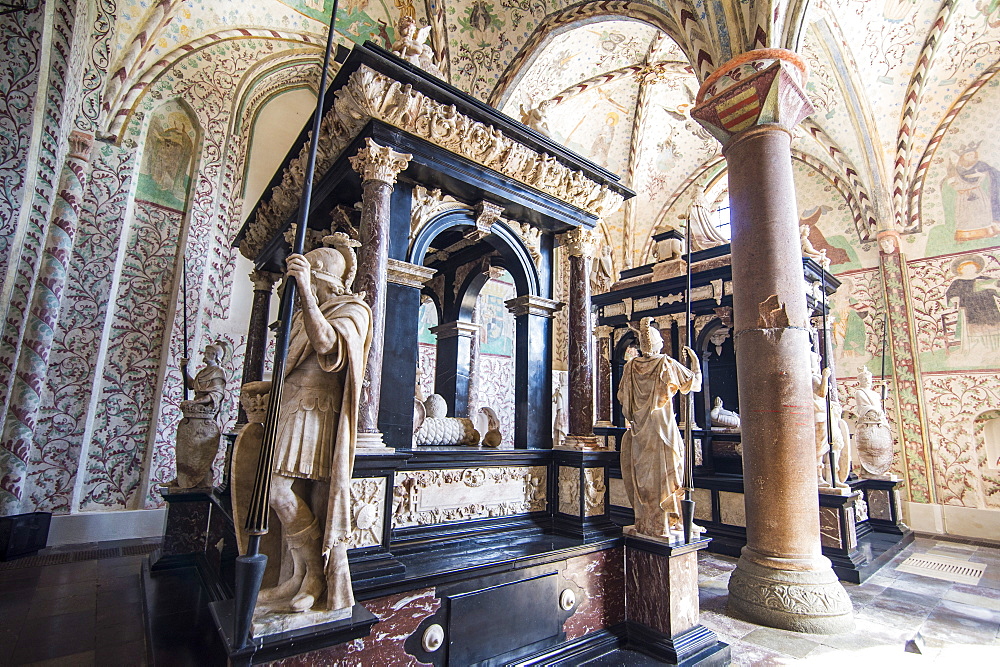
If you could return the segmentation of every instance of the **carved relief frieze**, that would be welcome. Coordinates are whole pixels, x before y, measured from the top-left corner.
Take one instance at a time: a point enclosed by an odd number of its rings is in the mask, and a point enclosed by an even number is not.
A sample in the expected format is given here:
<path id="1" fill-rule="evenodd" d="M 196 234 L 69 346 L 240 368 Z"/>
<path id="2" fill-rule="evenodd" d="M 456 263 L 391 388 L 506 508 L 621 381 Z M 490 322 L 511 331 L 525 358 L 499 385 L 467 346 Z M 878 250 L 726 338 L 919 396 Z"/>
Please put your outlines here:
<path id="1" fill-rule="evenodd" d="M 382 545 L 382 532 L 384 512 L 386 477 L 380 477 L 376 478 L 355 478 L 351 480 L 350 490 L 351 510 L 351 531 L 347 538 L 348 548 L 355 548 Z"/>
<path id="2" fill-rule="evenodd" d="M 633 302 L 633 307 L 635 312 L 645 311 L 654 309 L 659 306 L 659 297 L 655 295 L 637 299 Z"/>
<path id="3" fill-rule="evenodd" d="M 560 466 L 558 478 L 558 511 L 563 514 L 574 516 L 580 516 L 580 471 L 576 468 L 564 466 Z"/>
<path id="4" fill-rule="evenodd" d="M 546 505 L 546 466 L 526 467 L 486 467 L 396 472 L 393 494 L 393 528 L 430 525 L 483 518 L 499 517 L 543 511 Z"/>
<path id="5" fill-rule="evenodd" d="M 559 162 L 552 156 L 538 152 L 504 135 L 501 130 L 472 119 L 459 112 L 455 106 L 441 103 L 363 65 L 350 76 L 346 84 L 334 93 L 335 101 L 330 111 L 323 118 L 317 154 L 317 178 L 328 170 L 333 161 L 358 134 L 370 119 L 377 119 L 485 166 L 600 218 L 605 218 L 619 209 L 623 201 L 622 195 Z M 256 218 L 240 245 L 241 252 L 252 260 L 298 206 L 305 177 L 308 146 L 304 145 L 282 174 L 282 180 L 258 208 Z"/>
<path id="6" fill-rule="evenodd" d="M 561 465 L 559 469 L 558 483 L 559 512 L 565 514 L 573 516 L 580 516 L 581 478 L 580 469 Z M 606 493 L 605 473 L 604 468 L 588 468 L 583 471 L 584 488 L 582 490 L 583 495 L 585 516 L 592 516 L 604 514 L 606 509 L 605 497 Z"/>
<path id="7" fill-rule="evenodd" d="M 586 516 L 592 516 L 604 514 L 606 510 L 605 506 L 606 486 L 604 468 L 587 468 L 584 472 L 584 478 L 586 486 L 585 490 L 584 507 Z"/>

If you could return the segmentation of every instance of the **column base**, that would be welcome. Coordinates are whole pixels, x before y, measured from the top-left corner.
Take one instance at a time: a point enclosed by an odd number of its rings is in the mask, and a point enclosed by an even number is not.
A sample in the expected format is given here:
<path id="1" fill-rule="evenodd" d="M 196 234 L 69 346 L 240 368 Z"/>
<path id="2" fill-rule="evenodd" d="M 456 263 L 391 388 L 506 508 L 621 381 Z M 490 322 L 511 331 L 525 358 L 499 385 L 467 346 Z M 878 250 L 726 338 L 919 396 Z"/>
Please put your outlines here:
<path id="1" fill-rule="evenodd" d="M 355 452 L 360 453 L 369 454 L 382 452 L 383 453 L 392 453 L 396 450 L 385 445 L 382 432 L 366 433 L 368 432 L 358 432 L 356 438 Z"/>
<path id="2" fill-rule="evenodd" d="M 605 451 L 603 439 L 595 435 L 588 435 L 584 436 L 578 435 L 566 435 L 557 449 L 571 450 L 576 451 Z"/>
<path id="3" fill-rule="evenodd" d="M 754 623 L 792 631 L 822 634 L 838 634 L 854 630 L 853 608 L 850 599 L 834 573 L 828 559 L 820 556 L 811 562 L 800 559 L 783 559 L 758 556 L 748 558 L 749 548 L 745 547 L 729 583 L 729 611 Z M 773 562 L 771 567 L 760 562 Z"/>

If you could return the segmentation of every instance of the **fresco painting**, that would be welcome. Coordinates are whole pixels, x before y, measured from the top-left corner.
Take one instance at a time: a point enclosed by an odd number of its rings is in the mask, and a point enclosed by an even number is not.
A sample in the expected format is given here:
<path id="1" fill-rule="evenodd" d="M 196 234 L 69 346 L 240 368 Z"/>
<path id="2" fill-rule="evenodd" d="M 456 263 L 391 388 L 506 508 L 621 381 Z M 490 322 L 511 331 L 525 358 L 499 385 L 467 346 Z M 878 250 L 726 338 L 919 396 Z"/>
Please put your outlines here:
<path id="1" fill-rule="evenodd" d="M 149 125 L 146 148 L 139 173 L 136 198 L 176 211 L 184 211 L 187 206 L 193 165 L 198 137 L 197 124 L 180 101 L 174 100 L 163 105 L 154 112 Z"/>

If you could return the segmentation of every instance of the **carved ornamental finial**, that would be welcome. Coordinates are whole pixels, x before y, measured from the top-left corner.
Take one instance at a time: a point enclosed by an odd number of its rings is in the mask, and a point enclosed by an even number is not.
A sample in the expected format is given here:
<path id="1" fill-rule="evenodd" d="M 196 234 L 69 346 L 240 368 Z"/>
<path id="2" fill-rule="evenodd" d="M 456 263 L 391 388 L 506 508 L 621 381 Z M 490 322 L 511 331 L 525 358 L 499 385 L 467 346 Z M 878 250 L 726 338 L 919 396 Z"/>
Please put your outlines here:
<path id="1" fill-rule="evenodd" d="M 395 183 L 397 175 L 407 167 L 412 155 L 398 152 L 389 147 L 377 144 L 371 138 L 365 138 L 366 147 L 361 149 L 356 156 L 350 158 L 351 165 L 362 177 L 363 181 L 375 180 L 391 185 Z"/>
<path id="2" fill-rule="evenodd" d="M 562 235 L 560 239 L 562 245 L 564 246 L 571 257 L 580 257 L 591 259 L 595 257 L 597 249 L 597 241 L 596 236 L 593 231 L 582 228 L 576 228 Z"/>

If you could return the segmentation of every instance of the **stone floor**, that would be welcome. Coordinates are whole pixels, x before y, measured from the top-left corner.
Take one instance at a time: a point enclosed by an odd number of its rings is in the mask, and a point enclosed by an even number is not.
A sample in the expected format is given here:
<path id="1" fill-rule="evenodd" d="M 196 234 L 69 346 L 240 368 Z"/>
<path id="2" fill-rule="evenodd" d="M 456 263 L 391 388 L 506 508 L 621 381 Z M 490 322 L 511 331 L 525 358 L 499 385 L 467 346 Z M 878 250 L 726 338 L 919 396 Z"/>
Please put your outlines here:
<path id="1" fill-rule="evenodd" d="M 856 623 L 855 632 L 839 635 L 811 635 L 772 629 L 735 619 L 726 613 L 728 579 L 736 564 L 735 559 L 702 552 L 699 564 L 699 576 L 702 622 L 732 646 L 733 665 L 836 665 L 840 667 L 915 665 L 943 665 L 969 667 L 1000 664 L 1000 548 L 917 537 L 904 551 L 862 585 L 844 584 L 854 604 Z M 914 553 L 929 553 L 960 558 L 988 565 L 978 585 L 971 586 L 896 571 L 896 567 Z M 907 652 L 905 646 L 920 633 L 922 653 Z"/>
<path id="2" fill-rule="evenodd" d="M 750 624 L 728 616 L 725 611 L 728 579 L 736 560 L 703 552 L 699 563 L 702 621 L 731 646 L 734 665 L 836 665 L 840 667 L 915 665 L 1000 665 L 1000 549 L 917 537 L 916 541 L 864 585 L 845 585 L 855 605 L 857 628 L 851 634 L 827 636 L 792 633 Z M 81 550 L 47 550 L 33 559 L 0 563 L 0 665 L 90 666 L 113 667 L 148 664 L 139 582 L 141 562 L 153 544 L 132 543 L 87 545 Z M 988 564 L 984 575 L 976 587 L 896 571 L 896 566 L 912 553 L 936 553 Z M 604 657 L 599 664 L 653 665 L 657 662 L 628 651 Z M 919 633 L 923 637 L 921 654 L 904 651 L 904 646 Z"/>

